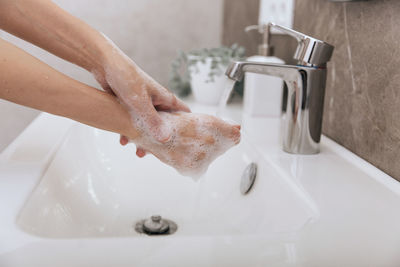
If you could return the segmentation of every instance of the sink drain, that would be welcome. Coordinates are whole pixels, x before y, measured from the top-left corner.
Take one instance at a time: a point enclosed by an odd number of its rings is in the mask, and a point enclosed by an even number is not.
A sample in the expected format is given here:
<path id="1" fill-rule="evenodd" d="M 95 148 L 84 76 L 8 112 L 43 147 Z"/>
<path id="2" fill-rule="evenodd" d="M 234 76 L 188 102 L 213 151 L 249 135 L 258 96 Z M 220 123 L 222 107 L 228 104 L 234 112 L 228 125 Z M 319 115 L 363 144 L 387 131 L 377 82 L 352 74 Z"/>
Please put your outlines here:
<path id="1" fill-rule="evenodd" d="M 160 215 L 154 215 L 150 217 L 152 218 L 141 220 L 135 224 L 135 228 L 136 232 L 141 233 L 143 233 L 149 235 L 169 235 L 175 233 L 177 229 L 177 224 L 172 221 L 167 219 L 163 219 Z"/>

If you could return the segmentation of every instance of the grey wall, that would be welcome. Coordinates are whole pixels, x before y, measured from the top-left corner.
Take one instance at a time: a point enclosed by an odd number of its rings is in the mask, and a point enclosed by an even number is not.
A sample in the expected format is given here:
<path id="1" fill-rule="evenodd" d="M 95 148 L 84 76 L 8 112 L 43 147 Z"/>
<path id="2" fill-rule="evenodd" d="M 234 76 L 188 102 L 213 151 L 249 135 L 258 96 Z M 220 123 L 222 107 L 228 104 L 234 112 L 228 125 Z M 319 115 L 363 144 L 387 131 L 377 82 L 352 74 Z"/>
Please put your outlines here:
<path id="1" fill-rule="evenodd" d="M 223 30 L 222 40 L 223 44 L 229 46 L 236 43 L 246 48 L 246 55 L 255 55 L 257 52 L 257 46 L 261 39 L 258 33 L 252 32 L 247 33 L 243 31 L 246 26 L 258 24 L 258 16 L 259 12 L 260 0 L 224 0 L 224 7 Z"/>
<path id="2" fill-rule="evenodd" d="M 167 85 L 170 62 L 176 55 L 177 50 L 189 50 L 198 48 L 218 46 L 221 44 L 222 26 L 223 0 L 121 0 L 117 1 L 109 0 L 89 0 L 79 1 L 55 0 L 55 2 L 76 16 L 82 19 L 111 38 L 115 43 L 146 71 L 162 84 Z M 0 100 L 0 151 L 5 148 L 38 113 L 38 112 Z M 91 85 L 98 86 L 93 78 L 83 70 L 59 59 L 23 41 L 0 31 L 0 37 L 10 41 L 64 73 L 74 78 Z"/>
<path id="3" fill-rule="evenodd" d="M 257 31 L 245 32 L 244 30 L 246 26 L 254 25 L 258 24 L 259 11 L 260 5 L 260 0 L 226 0 L 224 4 L 223 36 L 222 40 L 223 44 L 229 46 L 236 43 L 246 48 L 246 55 L 249 56 L 256 55 L 258 51 L 258 46 L 262 41 L 261 35 Z M 282 59 L 288 64 L 295 63 L 292 58 L 293 55 L 296 48 L 296 41 L 292 38 L 285 35 L 272 35 L 270 41 L 274 51 L 274 55 Z"/>
<path id="4" fill-rule="evenodd" d="M 343 3 L 333 3 L 323 0 L 296 0 L 294 28 L 308 34 L 327 41 L 335 46 L 333 57 L 328 66 L 329 70 L 325 103 L 323 133 L 400 181 L 400 11 L 400 0 L 373 0 L 365 2 Z"/>

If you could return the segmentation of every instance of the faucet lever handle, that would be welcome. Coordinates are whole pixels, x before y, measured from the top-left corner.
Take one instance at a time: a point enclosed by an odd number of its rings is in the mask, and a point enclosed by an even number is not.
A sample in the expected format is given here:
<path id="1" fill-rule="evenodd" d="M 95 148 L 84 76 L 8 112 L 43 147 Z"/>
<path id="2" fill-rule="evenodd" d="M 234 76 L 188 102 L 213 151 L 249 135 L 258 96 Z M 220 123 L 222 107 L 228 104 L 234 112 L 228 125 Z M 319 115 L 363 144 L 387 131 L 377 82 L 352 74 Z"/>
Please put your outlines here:
<path id="1" fill-rule="evenodd" d="M 263 30 L 261 26 L 259 25 L 251 25 L 246 27 L 245 28 L 245 32 L 250 32 L 248 31 L 256 30 L 260 33 L 263 33 Z"/>
<path id="2" fill-rule="evenodd" d="M 293 58 L 299 61 L 297 62 L 301 65 L 317 67 L 325 67 L 326 63 L 330 60 L 334 47 L 326 42 L 319 40 L 307 35 L 302 33 L 280 25 L 273 23 L 269 23 L 269 26 L 278 30 L 296 39 L 298 43 L 296 51 Z"/>
<path id="3" fill-rule="evenodd" d="M 303 39 L 308 37 L 310 37 L 302 33 L 296 31 L 287 27 L 282 26 L 271 22 L 269 24 L 271 28 L 277 29 L 277 30 L 281 31 L 281 32 L 293 37 L 299 42 Z"/>

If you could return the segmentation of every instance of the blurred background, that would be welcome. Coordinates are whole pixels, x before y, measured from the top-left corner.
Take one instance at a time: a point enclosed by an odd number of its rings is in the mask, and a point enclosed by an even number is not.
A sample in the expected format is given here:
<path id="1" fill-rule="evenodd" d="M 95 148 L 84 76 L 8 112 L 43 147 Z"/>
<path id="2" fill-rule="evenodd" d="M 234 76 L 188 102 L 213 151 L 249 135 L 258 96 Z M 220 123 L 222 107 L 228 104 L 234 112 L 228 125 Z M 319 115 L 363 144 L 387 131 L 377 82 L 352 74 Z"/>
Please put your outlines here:
<path id="1" fill-rule="evenodd" d="M 223 0 L 120 0 L 116 1 L 108 0 L 88 0 L 82 1 L 54 0 L 58 5 L 105 34 L 111 39 L 130 57 L 147 72 L 163 85 L 167 87 L 170 64 L 176 56 L 178 50 L 189 50 L 206 47 L 213 47 L 221 45 L 222 41 L 223 11 Z M 4 149 L 40 112 L 1 100 L 0 101 L 0 152 Z M 82 69 L 64 61 L 32 45 L 4 32 L 0 31 L 0 37 L 10 41 L 65 74 L 90 85 L 98 87 L 96 82 L 89 73 Z"/>

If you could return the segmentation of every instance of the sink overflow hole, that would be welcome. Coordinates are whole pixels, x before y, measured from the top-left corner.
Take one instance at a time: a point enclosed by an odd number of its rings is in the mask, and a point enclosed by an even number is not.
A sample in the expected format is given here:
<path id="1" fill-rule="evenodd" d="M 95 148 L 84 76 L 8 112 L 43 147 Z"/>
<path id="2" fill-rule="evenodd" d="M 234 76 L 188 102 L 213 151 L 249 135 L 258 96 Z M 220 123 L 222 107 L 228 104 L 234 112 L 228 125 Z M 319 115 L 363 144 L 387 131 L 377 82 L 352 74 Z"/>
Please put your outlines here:
<path id="1" fill-rule="evenodd" d="M 241 194 L 244 195 L 245 195 L 250 192 L 251 189 L 254 183 L 257 176 L 257 164 L 255 163 L 250 163 L 243 172 L 241 179 L 240 190 Z"/>

